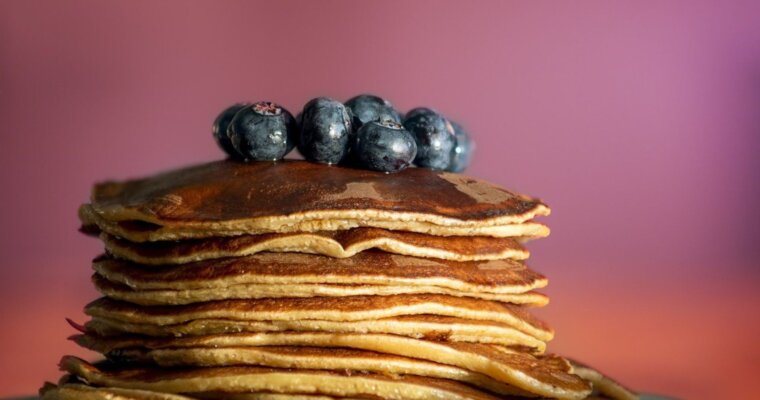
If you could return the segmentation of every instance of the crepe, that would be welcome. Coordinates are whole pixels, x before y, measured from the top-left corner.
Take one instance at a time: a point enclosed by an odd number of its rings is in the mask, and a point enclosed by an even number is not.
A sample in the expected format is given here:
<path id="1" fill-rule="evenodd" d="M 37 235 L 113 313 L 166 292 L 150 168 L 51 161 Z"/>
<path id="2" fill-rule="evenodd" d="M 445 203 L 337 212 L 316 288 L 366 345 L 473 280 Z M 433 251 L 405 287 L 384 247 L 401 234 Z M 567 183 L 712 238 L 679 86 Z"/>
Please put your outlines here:
<path id="1" fill-rule="evenodd" d="M 143 179 L 97 184 L 93 190 L 90 203 L 80 208 L 80 217 L 84 225 L 97 225 L 102 231 L 134 242 L 227 236 L 280 232 L 307 232 L 341 230 L 359 227 L 372 227 L 416 232 L 436 235 L 541 237 L 549 233 L 544 225 L 528 222 L 535 217 L 549 214 L 549 208 L 539 200 L 512 192 L 481 180 L 460 175 L 420 168 L 411 168 L 395 174 L 391 180 L 383 173 L 349 168 L 335 167 L 328 169 L 321 165 L 300 161 L 238 163 L 229 161 L 221 161 L 171 171 Z"/>
<path id="2" fill-rule="evenodd" d="M 286 368 L 369 371 L 390 374 L 409 374 L 460 380 L 470 383 L 485 382 L 479 377 L 425 363 L 420 364 L 409 358 L 447 365 L 487 376 L 496 381 L 534 393 L 543 385 L 556 385 L 555 379 L 571 382 L 579 379 L 569 374 L 570 364 L 557 356 L 537 356 L 491 345 L 438 342 L 380 334 L 286 333 L 235 334 L 167 339 L 155 339 L 140 337 L 105 338 L 90 334 L 73 336 L 75 341 L 85 347 L 120 359 L 152 360 L 162 366 L 209 366 L 254 365 Z M 344 348 L 369 351 L 384 354 L 376 357 L 369 354 L 345 353 L 332 348 Z M 499 393 L 515 394 L 515 390 L 499 389 Z M 408 359 L 382 358 L 387 355 L 401 356 Z M 488 387 L 497 387 L 486 381 Z"/>
<path id="3" fill-rule="evenodd" d="M 135 243 L 106 234 L 100 236 L 105 245 L 107 252 L 117 257 L 147 265 L 179 264 L 202 260 L 256 254 L 264 251 L 277 252 L 295 252 L 317 254 L 338 258 L 347 258 L 369 249 L 376 249 L 395 254 L 460 261 L 494 260 L 508 258 L 520 260 L 527 259 L 530 253 L 514 238 L 498 238 L 474 236 L 453 236 L 447 237 L 427 235 L 418 233 L 372 228 L 356 228 L 342 231 L 276 233 L 227 237 L 217 237 L 193 240 Z"/>
<path id="4" fill-rule="evenodd" d="M 192 289 L 225 288 L 239 284 L 293 285 L 298 284 L 419 286 L 432 286 L 466 293 L 513 294 L 523 293 L 546 286 L 547 280 L 544 276 L 527 268 L 523 263 L 512 260 L 500 260 L 469 262 L 459 262 L 402 256 L 381 252 L 367 251 L 346 259 L 295 253 L 263 253 L 245 257 L 205 261 L 174 266 L 150 267 L 106 257 L 99 257 L 93 263 L 93 268 L 98 274 L 111 281 L 124 284 L 134 289 L 144 290 L 155 289 L 171 289 L 175 290 Z"/>
<path id="5" fill-rule="evenodd" d="M 426 314 L 497 322 L 505 324 L 542 341 L 550 341 L 554 335 L 552 329 L 519 306 L 476 299 L 438 295 L 398 295 L 394 296 L 357 296 L 334 298 L 329 297 L 264 299 L 254 300 L 228 300 L 177 306 L 139 306 L 106 298 L 99 299 L 86 306 L 85 311 L 89 316 L 140 324 L 179 324 L 198 319 L 225 319 L 243 321 L 284 321 L 319 320 L 344 322 L 373 320 L 401 316 Z"/>
<path id="6" fill-rule="evenodd" d="M 506 324 L 496 322 L 427 315 L 414 315 L 363 321 L 351 321 L 347 322 L 311 320 L 289 321 L 237 321 L 225 319 L 198 319 L 178 324 L 155 324 L 133 323 L 99 317 L 95 317 L 82 327 L 70 321 L 79 330 L 85 332 L 94 332 L 103 336 L 121 336 L 125 334 L 136 334 L 157 337 L 174 337 L 212 335 L 230 333 L 282 332 L 287 331 L 308 332 L 353 333 L 382 333 L 421 339 L 458 342 L 493 344 L 507 346 L 521 345 L 540 353 L 544 351 L 546 343 L 519 331 Z"/>
<path id="7" fill-rule="evenodd" d="M 548 304 L 548 297 L 540 293 L 530 292 L 515 294 L 494 294 L 475 292 L 464 292 L 432 286 L 345 285 L 305 284 L 288 285 L 256 284 L 242 284 L 219 288 L 201 288 L 177 290 L 163 289 L 135 290 L 126 285 L 112 282 L 95 273 L 92 279 L 97 290 L 107 297 L 141 305 L 180 305 L 212 301 L 234 299 L 251 299 L 297 297 L 334 297 L 357 296 L 389 296 L 403 294 L 438 294 L 461 297 L 467 297 L 537 307 Z"/>
<path id="8" fill-rule="evenodd" d="M 389 377 L 371 373 L 306 370 L 281 369 L 257 367 L 226 367 L 171 370 L 150 368 L 110 369 L 106 366 L 97 367 L 75 357 L 67 356 L 61 362 L 62 369 L 92 384 L 173 393 L 185 393 L 214 391 L 237 392 L 260 391 L 282 393 L 316 393 L 331 396 L 357 396 L 368 395 L 391 399 L 427 399 L 436 398 L 459 399 L 496 399 L 497 397 L 450 380 L 412 376 Z M 550 386 L 538 386 L 543 395 L 563 399 L 582 399 L 591 392 L 590 385 L 578 377 L 569 382 L 554 377 Z"/>

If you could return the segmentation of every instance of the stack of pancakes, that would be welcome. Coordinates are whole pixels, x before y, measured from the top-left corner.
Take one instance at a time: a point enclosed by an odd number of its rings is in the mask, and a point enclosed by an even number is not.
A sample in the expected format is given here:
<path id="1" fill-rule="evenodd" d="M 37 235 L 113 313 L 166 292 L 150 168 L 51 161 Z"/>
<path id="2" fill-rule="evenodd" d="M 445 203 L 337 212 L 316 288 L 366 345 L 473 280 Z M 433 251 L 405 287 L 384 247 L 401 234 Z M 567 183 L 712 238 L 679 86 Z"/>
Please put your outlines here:
<path id="1" fill-rule="evenodd" d="M 542 202 L 463 175 L 413 168 L 394 175 L 296 161 L 248 163 L 223 161 L 182 169 L 143 179 L 96 184 L 90 202 L 79 209 L 84 231 L 101 237 L 107 252 L 94 260 L 93 283 L 104 296 L 85 307 L 91 319 L 83 325 L 72 324 L 82 332 L 72 338 L 80 345 L 103 354 L 107 360 L 94 364 L 67 355 L 60 364 L 66 374 L 58 386 L 48 384 L 41 390 L 45 399 L 132 399 L 486 399 L 532 397 L 578 399 L 590 397 L 633 398 L 633 394 L 592 369 L 544 352 L 554 331 L 530 314 L 530 308 L 546 305 L 548 297 L 535 291 L 547 285 L 547 278 L 527 268 L 524 240 L 546 236 L 549 229 L 532 219 L 550 212 Z"/>

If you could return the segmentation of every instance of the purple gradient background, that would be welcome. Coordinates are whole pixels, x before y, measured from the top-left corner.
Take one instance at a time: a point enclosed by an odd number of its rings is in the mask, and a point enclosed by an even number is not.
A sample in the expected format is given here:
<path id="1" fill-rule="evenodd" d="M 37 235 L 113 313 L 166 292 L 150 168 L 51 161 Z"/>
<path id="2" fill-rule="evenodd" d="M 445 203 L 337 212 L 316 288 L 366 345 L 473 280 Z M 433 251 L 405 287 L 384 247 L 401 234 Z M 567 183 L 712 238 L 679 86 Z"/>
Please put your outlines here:
<path id="1" fill-rule="evenodd" d="M 532 267 L 550 276 L 552 304 L 540 312 L 558 331 L 552 349 L 596 365 L 634 388 L 691 398 L 747 398 L 759 395 L 755 374 L 760 371 L 758 301 L 760 238 L 760 11 L 759 2 L 707 2 L 703 1 L 530 3 L 492 2 L 192 2 L 0 1 L 0 221 L 0 396 L 34 392 L 44 379 L 57 379 L 56 363 L 62 353 L 86 354 L 64 340 L 72 330 L 63 322 L 66 315 L 82 320 L 81 306 L 96 296 L 89 282 L 89 260 L 100 251 L 100 244 L 77 233 L 76 207 L 87 198 L 91 183 L 108 178 L 124 178 L 223 157 L 210 137 L 210 124 L 217 112 L 234 101 L 271 99 L 295 111 L 308 99 L 322 94 L 342 99 L 366 91 L 386 96 L 402 109 L 427 104 L 462 122 L 474 134 L 479 150 L 469 173 L 544 198 L 555 211 L 546 221 L 554 230 L 550 239 L 532 242 Z"/>

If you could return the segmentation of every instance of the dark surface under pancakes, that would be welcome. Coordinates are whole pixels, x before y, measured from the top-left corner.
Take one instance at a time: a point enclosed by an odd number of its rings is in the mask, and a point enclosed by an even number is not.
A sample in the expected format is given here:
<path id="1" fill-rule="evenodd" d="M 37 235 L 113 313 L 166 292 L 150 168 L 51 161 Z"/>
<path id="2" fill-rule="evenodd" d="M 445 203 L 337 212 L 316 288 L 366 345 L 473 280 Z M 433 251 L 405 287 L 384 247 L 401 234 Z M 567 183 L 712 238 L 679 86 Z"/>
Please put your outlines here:
<path id="1" fill-rule="evenodd" d="M 434 215 L 465 220 L 483 220 L 506 216 L 514 217 L 512 222 L 521 222 L 531 218 L 535 212 L 548 213 L 548 208 L 539 200 L 515 193 L 474 178 L 421 168 L 410 168 L 393 175 L 393 179 L 382 173 L 372 171 L 339 167 L 327 168 L 323 165 L 301 161 L 263 162 L 242 163 L 227 161 L 218 161 L 171 171 L 146 178 L 120 182 L 107 182 L 96 185 L 91 196 L 92 206 L 98 213 L 107 218 L 116 210 L 125 210 L 146 217 L 137 220 L 165 224 L 206 221 L 218 222 L 287 215 L 329 210 L 378 210 L 396 213 L 410 213 Z"/>
<path id="2" fill-rule="evenodd" d="M 245 257 L 211 260 L 172 266 L 146 266 L 107 257 L 98 257 L 92 265 L 96 272 L 110 280 L 141 289 L 190 288 L 226 287 L 231 284 L 254 283 L 372 284 L 377 285 L 404 284 L 420 284 L 494 293 L 521 293 L 546 286 L 547 281 L 544 276 L 526 267 L 522 262 L 511 260 L 461 262 L 394 255 L 382 252 L 366 251 L 345 259 L 337 259 L 324 256 L 293 253 L 262 253 Z"/>
<path id="3" fill-rule="evenodd" d="M 453 254 L 449 258 L 456 256 L 476 260 L 484 260 L 505 258 L 504 254 L 512 254 L 509 258 L 524 259 L 528 256 L 527 250 L 514 238 L 499 238 L 480 236 L 436 236 L 404 231 L 394 231 L 376 228 L 356 228 L 342 231 L 328 231 L 309 233 L 294 232 L 290 233 L 275 233 L 199 239 L 190 239 L 179 241 L 163 241 L 135 243 L 106 234 L 101 235 L 108 251 L 131 261 L 153 264 L 162 263 L 180 263 L 199 260 L 253 254 L 252 249 L 263 246 L 272 241 L 295 240 L 307 241 L 313 237 L 334 241 L 344 250 L 349 250 L 366 242 L 382 240 L 390 240 L 414 247 Z M 315 248 L 310 251 L 305 247 L 294 251 L 309 252 L 317 252 Z"/>

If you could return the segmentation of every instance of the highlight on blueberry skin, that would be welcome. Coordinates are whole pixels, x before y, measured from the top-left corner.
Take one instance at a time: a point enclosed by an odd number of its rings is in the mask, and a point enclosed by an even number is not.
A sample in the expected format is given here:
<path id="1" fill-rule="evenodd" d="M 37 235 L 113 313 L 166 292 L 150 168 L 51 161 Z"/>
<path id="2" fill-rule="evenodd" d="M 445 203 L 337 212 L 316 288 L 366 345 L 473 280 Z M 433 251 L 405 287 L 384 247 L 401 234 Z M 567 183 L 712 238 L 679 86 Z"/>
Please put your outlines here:
<path id="1" fill-rule="evenodd" d="M 461 125 L 452 121 L 451 124 L 454 130 L 456 142 L 451 154 L 451 161 L 447 171 L 452 172 L 462 172 L 470 165 L 475 148 L 475 144 Z"/>
<path id="2" fill-rule="evenodd" d="M 214 121 L 212 130 L 214 138 L 221 149 L 229 156 L 236 159 L 240 159 L 241 155 L 235 150 L 229 137 L 227 134 L 228 127 L 235 114 L 243 108 L 249 105 L 248 103 L 238 103 L 224 109 L 216 118 Z"/>
<path id="3" fill-rule="evenodd" d="M 390 120 L 372 121 L 365 124 L 358 130 L 356 139 L 353 146 L 353 156 L 359 166 L 368 169 L 390 173 L 401 171 L 411 165 L 417 153 L 417 146 L 412 135 L 397 122 Z"/>
<path id="4" fill-rule="evenodd" d="M 403 125 L 412 135 L 417 145 L 417 155 L 414 161 L 415 165 L 422 167 L 440 170 L 446 170 L 451 163 L 452 153 L 456 143 L 456 138 L 454 133 L 454 129 L 447 119 L 433 110 L 425 108 L 417 108 L 409 112 L 404 121 Z"/>
<path id="5" fill-rule="evenodd" d="M 354 117 L 354 129 L 358 130 L 363 125 L 371 121 L 390 120 L 401 124 L 401 116 L 394 108 L 390 102 L 378 96 L 367 94 L 362 94 L 349 99 L 345 104 L 351 111 Z"/>
<path id="6" fill-rule="evenodd" d="M 247 161 L 273 161 L 280 160 L 295 147 L 298 135 L 296 122 L 291 113 L 276 103 L 270 102 L 258 102 L 244 107 L 235 114 L 231 121 L 227 132 L 234 149 Z"/>
<path id="7" fill-rule="evenodd" d="M 346 159 L 353 134 L 350 111 L 342 102 L 325 97 L 319 97 L 310 101 L 305 105 L 301 115 L 301 132 L 298 145 L 298 150 L 307 160 L 327 164 L 337 164 Z"/>

